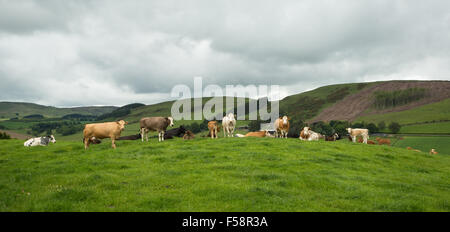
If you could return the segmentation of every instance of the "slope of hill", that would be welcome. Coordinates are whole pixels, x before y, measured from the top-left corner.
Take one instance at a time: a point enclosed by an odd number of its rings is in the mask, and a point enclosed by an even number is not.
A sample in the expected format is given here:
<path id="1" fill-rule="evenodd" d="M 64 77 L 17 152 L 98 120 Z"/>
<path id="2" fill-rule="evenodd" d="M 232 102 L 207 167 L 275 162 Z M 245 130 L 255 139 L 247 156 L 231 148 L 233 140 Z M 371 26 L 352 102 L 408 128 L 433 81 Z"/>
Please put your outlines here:
<path id="1" fill-rule="evenodd" d="M 317 115 L 309 120 L 309 122 L 319 121 L 344 120 L 353 121 L 358 118 L 371 115 L 375 117 L 393 112 L 407 111 L 421 106 L 442 101 L 446 99 L 450 98 L 450 81 L 388 81 L 386 82 L 376 82 L 353 94 L 349 94 L 344 98 L 331 106 L 325 109 Z M 378 109 L 374 107 L 375 97 L 375 92 L 380 91 L 391 92 L 399 90 L 411 89 L 414 88 L 420 88 L 427 91 L 427 95 L 420 99 L 406 104 L 384 109 Z M 426 120 L 424 119 L 418 118 L 417 120 Z M 436 109 L 439 111 L 443 109 Z M 450 116 L 448 113 L 446 117 Z"/>
<path id="2" fill-rule="evenodd" d="M 40 105 L 32 103 L 16 102 L 0 102 L 0 117 L 3 118 L 21 117 L 34 114 L 40 114 L 45 117 L 50 118 L 61 117 L 65 115 L 72 114 L 92 115 L 96 116 L 113 111 L 118 107 L 112 106 L 92 106 L 82 107 L 64 108 L 60 108 L 49 106 Z"/>

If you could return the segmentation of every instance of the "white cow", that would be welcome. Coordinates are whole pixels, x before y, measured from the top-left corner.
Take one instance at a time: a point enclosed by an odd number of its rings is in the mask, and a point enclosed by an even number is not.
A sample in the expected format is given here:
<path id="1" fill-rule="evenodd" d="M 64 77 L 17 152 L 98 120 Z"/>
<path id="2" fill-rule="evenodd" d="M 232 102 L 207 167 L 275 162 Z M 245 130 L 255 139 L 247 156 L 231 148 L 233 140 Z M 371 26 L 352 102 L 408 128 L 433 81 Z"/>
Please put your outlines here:
<path id="1" fill-rule="evenodd" d="M 46 146 L 50 143 L 49 142 L 55 143 L 56 141 L 53 135 L 49 135 L 51 136 L 46 136 L 42 137 L 32 138 L 23 143 L 25 147 L 36 146 Z"/>
<path id="2" fill-rule="evenodd" d="M 368 129 L 352 128 L 347 128 L 347 130 L 352 139 L 353 142 L 356 143 L 356 138 L 357 136 L 361 136 L 363 139 L 363 143 L 367 144 L 367 140 L 369 139 L 369 131 Z"/>
<path id="3" fill-rule="evenodd" d="M 233 113 L 229 113 L 227 116 L 223 117 L 222 122 L 223 129 L 224 133 L 224 137 L 233 137 L 234 132 L 236 124 L 235 116 Z"/>

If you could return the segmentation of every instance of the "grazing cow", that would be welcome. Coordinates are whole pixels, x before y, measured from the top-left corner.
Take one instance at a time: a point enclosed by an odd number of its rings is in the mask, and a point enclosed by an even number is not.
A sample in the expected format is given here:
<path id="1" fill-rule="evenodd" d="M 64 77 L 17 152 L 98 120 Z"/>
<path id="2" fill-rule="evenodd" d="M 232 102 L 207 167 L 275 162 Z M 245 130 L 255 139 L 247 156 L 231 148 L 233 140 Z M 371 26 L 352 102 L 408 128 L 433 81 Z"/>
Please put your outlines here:
<path id="1" fill-rule="evenodd" d="M 137 134 L 135 135 L 123 136 L 118 138 L 117 140 L 136 140 L 141 139 L 141 134 Z"/>
<path id="2" fill-rule="evenodd" d="M 172 129 L 166 131 L 164 135 L 164 139 L 167 139 L 175 137 L 183 137 L 187 130 L 183 127 L 185 126 L 180 126 L 180 127 Z"/>
<path id="3" fill-rule="evenodd" d="M 121 133 L 124 130 L 125 126 L 129 123 L 122 120 L 121 120 L 114 122 L 94 123 L 90 124 L 86 124 L 83 131 L 85 148 L 86 149 L 88 148 L 90 143 L 92 142 L 92 138 L 94 137 L 98 139 L 111 138 L 112 146 L 115 150 L 116 146 L 114 141 L 119 138 Z"/>
<path id="4" fill-rule="evenodd" d="M 289 122 L 290 118 L 288 116 L 284 116 L 275 120 L 274 126 L 275 130 L 275 137 L 287 138 L 287 137 L 289 130 L 290 125 Z"/>
<path id="5" fill-rule="evenodd" d="M 47 146 L 50 142 L 55 143 L 56 141 L 53 135 L 50 135 L 46 136 L 40 137 L 28 139 L 24 144 L 25 147 L 36 146 Z"/>
<path id="6" fill-rule="evenodd" d="M 217 138 L 218 138 L 219 126 L 218 122 L 216 121 L 211 121 L 209 122 L 208 123 L 209 135 L 212 139 Z"/>
<path id="7" fill-rule="evenodd" d="M 439 153 L 434 150 L 436 149 L 431 149 L 429 153 L 431 155 L 437 154 Z"/>
<path id="8" fill-rule="evenodd" d="M 224 137 L 233 137 L 234 132 L 236 124 L 235 116 L 233 113 L 229 113 L 229 114 L 224 117 L 223 117 L 222 121 L 222 125 L 224 133 Z"/>
<path id="9" fill-rule="evenodd" d="M 301 140 L 308 141 L 320 141 L 318 140 L 324 136 L 320 134 L 311 130 L 310 127 L 304 127 L 302 131 L 301 130 L 299 139 Z"/>
<path id="10" fill-rule="evenodd" d="M 260 138 L 267 137 L 273 137 L 267 130 L 263 130 L 263 131 L 252 132 L 248 132 L 246 135 L 236 134 L 237 137 L 256 137 Z"/>
<path id="11" fill-rule="evenodd" d="M 325 136 L 325 141 L 336 141 L 339 137 L 340 136 L 336 133 L 335 133 L 331 136 Z"/>
<path id="12" fill-rule="evenodd" d="M 384 139 L 377 137 L 376 140 L 377 140 L 379 145 L 381 145 L 385 144 L 389 146 L 390 146 L 391 142 L 390 139 Z"/>
<path id="13" fill-rule="evenodd" d="M 194 133 L 189 130 L 187 130 L 184 135 L 183 138 L 185 140 L 190 140 L 195 138 L 195 137 Z"/>
<path id="14" fill-rule="evenodd" d="M 361 136 L 363 137 L 363 141 L 366 145 L 369 137 L 369 131 L 368 129 L 352 128 L 347 128 L 347 130 L 349 134 L 352 138 L 352 140 L 355 144 L 356 142 L 356 138 L 357 136 Z"/>
<path id="15" fill-rule="evenodd" d="M 143 143 L 145 136 L 148 143 L 148 132 L 151 131 L 157 131 L 158 133 L 158 138 L 160 142 L 165 140 L 164 139 L 164 135 L 168 126 L 174 127 L 173 126 L 173 118 L 171 117 L 145 117 L 140 120 L 141 138 Z"/>

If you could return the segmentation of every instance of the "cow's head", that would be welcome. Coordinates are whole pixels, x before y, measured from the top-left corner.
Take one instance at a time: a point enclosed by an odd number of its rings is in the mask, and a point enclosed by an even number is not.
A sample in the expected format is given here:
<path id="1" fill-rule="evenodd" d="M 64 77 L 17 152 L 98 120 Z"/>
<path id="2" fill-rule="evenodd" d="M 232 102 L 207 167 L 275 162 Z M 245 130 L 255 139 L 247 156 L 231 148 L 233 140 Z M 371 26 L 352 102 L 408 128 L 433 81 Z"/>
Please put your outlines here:
<path id="1" fill-rule="evenodd" d="M 168 117 L 165 119 L 169 121 L 169 126 L 173 127 L 174 123 L 173 122 L 173 118 L 172 117 Z"/>
<path id="2" fill-rule="evenodd" d="M 117 120 L 117 124 L 119 125 L 120 130 L 123 130 L 125 128 L 123 127 L 129 123 L 123 120 L 119 120 L 118 122 Z"/>
<path id="3" fill-rule="evenodd" d="M 230 112 L 228 115 L 228 117 L 230 120 L 235 119 L 235 114 Z"/>
<path id="4" fill-rule="evenodd" d="M 289 120 L 291 119 L 287 116 L 283 116 L 282 119 L 282 121 L 283 125 L 287 125 Z"/>
<path id="5" fill-rule="evenodd" d="M 346 128 L 347 132 L 350 134 L 351 134 L 352 128 Z"/>
<path id="6" fill-rule="evenodd" d="M 56 141 L 55 137 L 52 135 L 49 136 L 49 141 L 53 143 L 56 143 Z"/>
<path id="7" fill-rule="evenodd" d="M 310 129 L 309 127 L 304 127 L 303 130 L 303 131 L 306 135 Z"/>

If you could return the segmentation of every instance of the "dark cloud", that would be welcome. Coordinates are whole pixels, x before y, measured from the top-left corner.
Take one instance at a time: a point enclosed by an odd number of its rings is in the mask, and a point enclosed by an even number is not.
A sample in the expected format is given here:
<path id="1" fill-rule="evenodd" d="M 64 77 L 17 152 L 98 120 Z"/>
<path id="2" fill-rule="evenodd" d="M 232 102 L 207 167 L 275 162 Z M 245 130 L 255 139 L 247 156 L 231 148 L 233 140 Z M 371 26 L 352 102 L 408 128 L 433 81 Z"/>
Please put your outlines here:
<path id="1" fill-rule="evenodd" d="M 448 1 L 394 1 L 390 0 L 370 1 L 354 0 L 325 2 L 311 1 L 202 1 L 52 1 L 0 1 L 0 73 L 2 82 L 0 100 L 24 100 L 56 105 L 117 105 L 139 101 L 150 103 L 166 100 L 173 86 L 179 84 L 193 85 L 193 77 L 202 76 L 204 85 L 213 84 L 224 86 L 228 84 L 240 85 L 279 84 L 284 96 L 328 84 L 396 79 L 450 79 L 450 17 Z"/>

